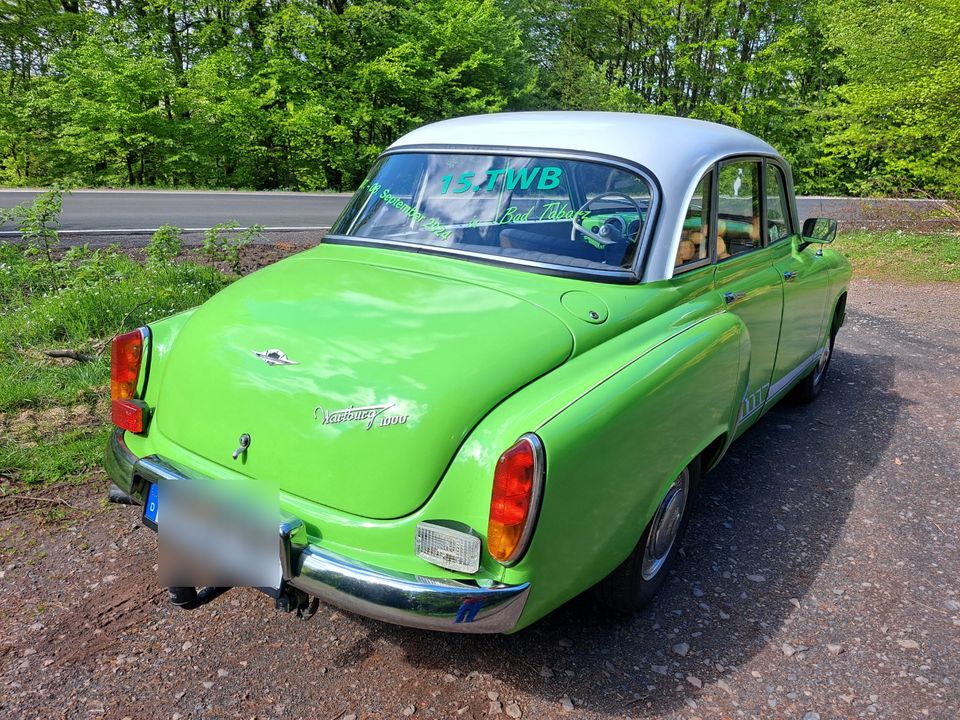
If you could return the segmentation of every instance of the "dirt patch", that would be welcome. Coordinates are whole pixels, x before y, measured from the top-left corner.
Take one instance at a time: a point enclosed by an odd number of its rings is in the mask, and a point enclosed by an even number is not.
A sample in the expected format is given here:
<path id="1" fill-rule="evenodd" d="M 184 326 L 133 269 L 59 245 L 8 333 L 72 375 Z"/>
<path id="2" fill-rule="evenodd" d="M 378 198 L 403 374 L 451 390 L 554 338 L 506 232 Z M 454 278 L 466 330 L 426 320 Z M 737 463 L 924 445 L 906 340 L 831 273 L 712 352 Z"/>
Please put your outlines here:
<path id="1" fill-rule="evenodd" d="M 48 440 L 58 437 L 68 430 L 93 429 L 102 426 L 110 413 L 108 399 L 101 397 L 93 402 L 82 402 L 70 407 L 59 406 L 39 409 L 29 408 L 16 412 L 0 413 L 0 437 L 10 437 L 19 444 L 27 447 L 34 446 L 39 441 Z"/>

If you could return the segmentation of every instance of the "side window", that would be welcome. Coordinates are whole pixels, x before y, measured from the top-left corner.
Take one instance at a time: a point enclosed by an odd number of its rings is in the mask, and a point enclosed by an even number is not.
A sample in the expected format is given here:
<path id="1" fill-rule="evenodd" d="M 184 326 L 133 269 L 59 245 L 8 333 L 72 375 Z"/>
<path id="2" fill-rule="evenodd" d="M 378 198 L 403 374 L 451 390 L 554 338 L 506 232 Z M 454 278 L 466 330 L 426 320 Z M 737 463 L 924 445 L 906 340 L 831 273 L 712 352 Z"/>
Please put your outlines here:
<path id="1" fill-rule="evenodd" d="M 717 241 L 717 257 L 720 259 L 745 253 L 762 246 L 760 211 L 760 192 L 761 188 L 760 175 L 761 163 L 757 161 L 738 161 L 721 165 L 719 179 L 719 187 Z"/>
<path id="2" fill-rule="evenodd" d="M 710 208 L 712 193 L 713 172 L 710 171 L 703 176 L 697 185 L 686 212 L 684 218 L 675 266 L 678 268 L 710 257 L 709 244 L 709 230 Z"/>
<path id="3" fill-rule="evenodd" d="M 791 234 L 787 199 L 785 189 L 785 184 L 782 172 L 777 166 L 768 163 L 766 169 L 767 232 L 768 243 L 773 243 Z"/>

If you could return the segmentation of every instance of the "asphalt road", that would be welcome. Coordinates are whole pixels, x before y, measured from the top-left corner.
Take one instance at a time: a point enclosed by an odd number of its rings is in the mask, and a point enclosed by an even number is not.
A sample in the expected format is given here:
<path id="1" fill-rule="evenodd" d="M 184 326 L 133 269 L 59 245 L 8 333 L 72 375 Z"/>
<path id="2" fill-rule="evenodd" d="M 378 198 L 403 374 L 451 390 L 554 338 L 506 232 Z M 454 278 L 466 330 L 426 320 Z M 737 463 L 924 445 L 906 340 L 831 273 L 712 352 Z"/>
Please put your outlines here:
<path id="1" fill-rule="evenodd" d="M 677 569 L 647 610 L 633 617 L 614 617 L 583 595 L 517 635 L 505 637 L 439 635 L 382 624 L 324 606 L 307 624 L 279 613 L 255 590 L 232 590 L 190 613 L 172 609 L 155 580 L 156 538 L 139 524 L 139 508 L 101 504 L 105 478 L 96 472 L 87 486 L 54 488 L 44 497 L 80 508 L 59 521 L 28 513 L 0 521 L 0 717 L 98 717 L 423 718 L 806 718 L 956 719 L 960 714 L 960 418 L 960 326 L 960 285 L 908 285 L 855 281 L 825 388 L 812 406 L 779 405 L 745 435 L 704 482 Z M 32 416 L 19 420 L 28 436 L 39 420 Z"/>
<path id="2" fill-rule="evenodd" d="M 122 235 L 154 230 L 161 225 L 170 224 L 189 230 L 202 230 L 219 223 L 235 221 L 242 227 L 258 224 L 272 230 L 309 230 L 330 227 L 350 198 L 350 194 L 266 192 L 123 191 L 79 190 L 64 196 L 60 230 L 66 233 L 82 232 Z M 37 191 L 0 190 L 0 207 L 9 207 L 33 198 Z M 5 232 L 16 231 L 8 225 L 0 227 Z"/>
<path id="3" fill-rule="evenodd" d="M 67 240 L 89 234 L 94 242 L 99 235 L 112 240 L 129 238 L 129 244 L 138 244 L 137 234 L 148 234 L 164 223 L 191 231 L 200 231 L 215 224 L 236 220 L 242 228 L 255 224 L 263 225 L 273 234 L 327 228 L 335 221 L 350 195 L 326 193 L 157 191 L 117 190 L 113 191 L 79 190 L 65 196 L 60 228 Z M 811 216 L 832 217 L 845 224 L 895 224 L 899 221 L 915 222 L 931 212 L 937 202 L 921 200 L 889 200 L 811 197 L 798 199 L 798 210 L 801 220 Z M 33 198 L 37 191 L 23 190 L 0 190 L 0 207 L 10 207 Z M 0 224 L 0 235 L 16 235 L 15 227 Z"/>

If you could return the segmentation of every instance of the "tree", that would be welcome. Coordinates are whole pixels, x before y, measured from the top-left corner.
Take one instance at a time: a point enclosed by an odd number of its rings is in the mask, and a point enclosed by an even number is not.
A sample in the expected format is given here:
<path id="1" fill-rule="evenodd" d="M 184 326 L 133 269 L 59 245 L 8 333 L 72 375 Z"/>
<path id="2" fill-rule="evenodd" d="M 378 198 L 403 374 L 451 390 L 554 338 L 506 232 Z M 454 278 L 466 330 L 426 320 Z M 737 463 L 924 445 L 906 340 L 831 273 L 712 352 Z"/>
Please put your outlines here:
<path id="1" fill-rule="evenodd" d="M 826 115 L 829 124 L 823 147 L 822 167 L 828 185 L 853 194 L 907 194 L 923 189 L 933 193 L 960 193 L 960 13 L 960 0 L 917 0 L 907 3 L 884 0 L 840 0 L 828 10 L 830 38 L 840 52 L 838 63 L 847 81 L 834 89 L 836 100 Z"/>

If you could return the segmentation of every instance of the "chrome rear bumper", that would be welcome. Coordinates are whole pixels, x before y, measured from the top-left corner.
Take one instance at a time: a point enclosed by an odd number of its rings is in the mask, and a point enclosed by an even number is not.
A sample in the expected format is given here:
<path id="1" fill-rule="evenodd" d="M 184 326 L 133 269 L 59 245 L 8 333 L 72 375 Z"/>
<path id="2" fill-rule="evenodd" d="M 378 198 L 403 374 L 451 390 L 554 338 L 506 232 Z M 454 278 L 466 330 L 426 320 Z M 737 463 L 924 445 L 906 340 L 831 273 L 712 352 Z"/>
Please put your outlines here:
<path id="1" fill-rule="evenodd" d="M 334 553 L 322 547 L 308 543 L 303 523 L 299 519 L 290 517 L 279 525 L 279 549 L 285 582 L 307 593 L 346 610 L 390 623 L 431 630 L 467 633 L 505 633 L 515 628 L 523 609 L 529 592 L 529 584 L 509 585 L 494 583 L 483 586 L 475 582 L 423 577 L 370 566 Z M 103 463 L 112 480 L 129 495 L 143 503 L 149 483 L 186 477 L 183 470 L 157 456 L 138 458 L 126 446 L 123 430 L 114 430 Z"/>

